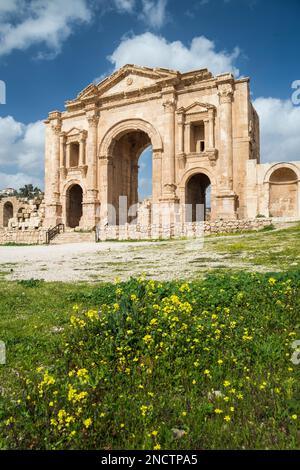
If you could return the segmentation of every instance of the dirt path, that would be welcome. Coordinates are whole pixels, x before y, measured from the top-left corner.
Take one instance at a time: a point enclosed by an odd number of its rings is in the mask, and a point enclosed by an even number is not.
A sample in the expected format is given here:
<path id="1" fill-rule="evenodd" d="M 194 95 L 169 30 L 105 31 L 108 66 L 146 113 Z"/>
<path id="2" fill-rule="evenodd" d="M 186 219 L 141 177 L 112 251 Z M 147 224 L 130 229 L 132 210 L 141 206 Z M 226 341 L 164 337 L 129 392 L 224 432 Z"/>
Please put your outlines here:
<path id="1" fill-rule="evenodd" d="M 42 246 L 0 247 L 0 271 L 2 279 L 12 280 L 29 279 L 43 279 L 47 281 L 111 281 L 118 277 L 125 280 L 132 276 L 144 275 L 156 279 L 196 278 L 211 270 L 238 269 L 268 271 L 268 266 L 261 266 L 253 265 L 247 253 L 248 248 L 240 247 L 241 243 L 251 244 L 252 240 L 259 248 L 258 237 L 273 244 L 272 240 L 276 235 L 275 231 L 269 234 L 248 234 L 206 238 L 204 244 L 197 240 L 184 240 L 153 242 L 116 242 L 88 243 Z M 239 250 L 231 249 L 238 245 Z"/>

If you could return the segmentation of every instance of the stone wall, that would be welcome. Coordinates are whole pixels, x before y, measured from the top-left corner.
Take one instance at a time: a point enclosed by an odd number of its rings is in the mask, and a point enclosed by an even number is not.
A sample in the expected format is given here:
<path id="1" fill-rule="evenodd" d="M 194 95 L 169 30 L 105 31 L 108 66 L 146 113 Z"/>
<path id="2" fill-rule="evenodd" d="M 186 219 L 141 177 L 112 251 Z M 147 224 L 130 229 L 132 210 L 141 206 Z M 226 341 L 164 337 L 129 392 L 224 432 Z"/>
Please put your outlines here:
<path id="1" fill-rule="evenodd" d="M 222 220 L 213 222 L 187 223 L 177 223 L 165 225 L 142 225 L 138 224 L 134 225 L 128 224 L 120 226 L 114 226 L 110 225 L 97 227 L 97 237 L 99 241 L 110 240 L 133 240 L 156 239 L 164 239 L 185 237 L 189 238 L 198 237 L 209 234 L 228 233 L 251 230 L 259 230 L 272 224 L 272 218 L 256 218 L 258 219 L 240 220 Z"/>
<path id="2" fill-rule="evenodd" d="M 20 230 L 0 229 L 0 245 L 9 244 L 9 243 L 18 244 L 44 244 L 46 240 L 46 229 L 26 230 Z"/>
<path id="3" fill-rule="evenodd" d="M 39 198 L 30 199 L 15 196 L 13 197 L 5 197 L 0 200 L 0 228 L 7 228 L 10 230 L 35 230 L 42 227 L 43 223 L 45 208 L 44 201 Z M 5 209 L 8 204 L 10 207 L 9 215 Z"/>

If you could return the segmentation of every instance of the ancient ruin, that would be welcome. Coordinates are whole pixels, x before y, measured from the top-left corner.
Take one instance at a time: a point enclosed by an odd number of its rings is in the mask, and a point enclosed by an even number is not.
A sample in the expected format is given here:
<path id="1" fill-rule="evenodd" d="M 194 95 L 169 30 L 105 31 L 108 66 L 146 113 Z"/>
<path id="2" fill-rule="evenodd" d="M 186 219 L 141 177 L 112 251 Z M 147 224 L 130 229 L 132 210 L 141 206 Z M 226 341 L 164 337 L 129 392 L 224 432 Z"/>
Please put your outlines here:
<path id="1" fill-rule="evenodd" d="M 214 76 L 206 69 L 185 73 L 159 68 L 150 68 L 126 65 L 98 84 L 91 84 L 74 99 L 65 103 L 66 110 L 50 112 L 46 124 L 45 165 L 45 213 L 44 228 L 48 229 L 61 223 L 71 229 L 91 230 L 98 226 L 102 238 L 111 238 L 111 227 L 115 229 L 117 239 L 122 231 L 130 238 L 150 238 L 153 226 L 159 235 L 172 236 L 174 227 L 180 227 L 179 234 L 190 234 L 184 229 L 204 219 L 207 226 L 221 221 L 238 227 L 247 221 L 262 218 L 300 218 L 300 162 L 260 163 L 260 145 L 259 118 L 251 102 L 249 78 L 235 79 L 231 73 Z M 138 199 L 139 156 L 150 145 L 152 149 L 152 198 L 143 202 Z M 7 204 L 1 215 L 4 227 L 12 214 L 12 208 Z M 274 161 L 280 160 L 280 155 L 274 155 Z M 121 211 L 123 203 L 127 209 Z"/>

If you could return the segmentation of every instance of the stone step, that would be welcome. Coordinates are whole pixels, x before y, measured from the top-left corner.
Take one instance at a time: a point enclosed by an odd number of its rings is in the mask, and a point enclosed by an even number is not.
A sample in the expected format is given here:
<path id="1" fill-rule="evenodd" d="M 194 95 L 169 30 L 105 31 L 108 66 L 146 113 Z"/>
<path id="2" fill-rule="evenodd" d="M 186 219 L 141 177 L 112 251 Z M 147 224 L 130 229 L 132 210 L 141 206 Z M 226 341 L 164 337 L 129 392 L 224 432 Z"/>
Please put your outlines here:
<path id="1" fill-rule="evenodd" d="M 95 232 L 74 232 L 69 231 L 71 232 L 64 232 L 56 236 L 50 243 L 54 245 L 72 243 L 74 243 L 95 242 Z"/>

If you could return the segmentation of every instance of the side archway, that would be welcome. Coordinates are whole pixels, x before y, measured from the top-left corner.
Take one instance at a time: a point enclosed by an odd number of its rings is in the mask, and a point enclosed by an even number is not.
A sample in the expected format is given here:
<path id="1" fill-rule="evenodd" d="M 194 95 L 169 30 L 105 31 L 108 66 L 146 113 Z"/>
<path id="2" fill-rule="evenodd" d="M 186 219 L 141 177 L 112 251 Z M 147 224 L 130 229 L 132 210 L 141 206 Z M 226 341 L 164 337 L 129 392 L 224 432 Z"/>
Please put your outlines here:
<path id="1" fill-rule="evenodd" d="M 204 220 L 208 220 L 214 217 L 215 195 L 215 181 L 213 175 L 206 169 L 200 167 L 188 170 L 183 176 L 179 186 L 179 194 L 181 203 L 184 203 L 184 220 L 187 222 L 192 222 Z"/>
<path id="2" fill-rule="evenodd" d="M 76 183 L 70 185 L 66 191 L 66 225 L 71 228 L 75 228 L 79 226 L 82 218 L 83 212 L 83 190 L 80 184 Z"/>
<path id="3" fill-rule="evenodd" d="M 298 168 L 291 164 L 286 163 L 284 164 L 277 164 L 270 169 L 266 175 L 265 181 L 268 185 L 269 189 L 268 196 L 269 194 L 269 215 L 272 217 L 281 217 L 296 218 L 299 213 L 299 187 L 300 177 Z"/>
<path id="4" fill-rule="evenodd" d="M 4 203 L 3 210 L 3 227 L 8 227 L 10 218 L 13 218 L 14 214 L 14 208 L 12 202 L 8 201 Z"/>

